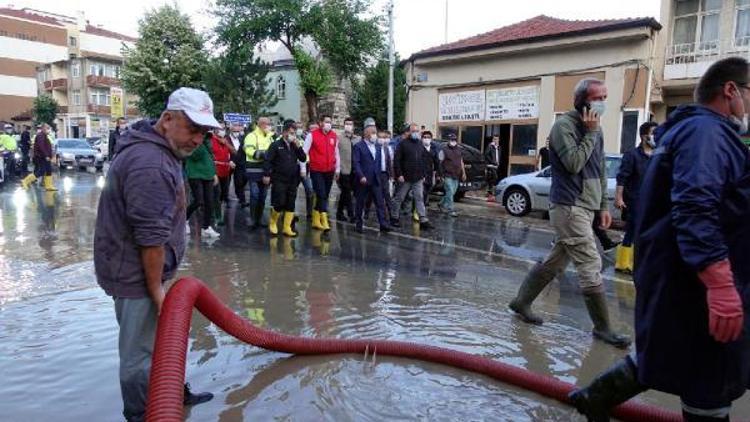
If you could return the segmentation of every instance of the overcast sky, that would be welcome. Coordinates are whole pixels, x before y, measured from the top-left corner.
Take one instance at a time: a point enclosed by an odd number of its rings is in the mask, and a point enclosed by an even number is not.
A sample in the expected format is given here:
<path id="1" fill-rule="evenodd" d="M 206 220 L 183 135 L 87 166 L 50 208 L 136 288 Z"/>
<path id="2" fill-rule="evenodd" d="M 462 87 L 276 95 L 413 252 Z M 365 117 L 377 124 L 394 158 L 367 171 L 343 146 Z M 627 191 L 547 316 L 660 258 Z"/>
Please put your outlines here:
<path id="1" fill-rule="evenodd" d="M 659 19 L 660 0 L 578 0 L 572 1 L 550 0 L 448 0 L 448 41 L 454 41 L 527 19 L 541 14 L 568 19 L 601 19 L 635 17 L 654 17 Z M 16 0 L 9 3 L 17 7 L 27 7 L 74 16 L 76 11 L 83 11 L 92 24 L 99 24 L 108 29 L 130 35 L 137 35 L 138 20 L 146 10 L 165 3 L 174 3 L 170 0 L 129 0 L 114 2 L 102 0 Z M 395 42 L 397 50 L 403 59 L 417 51 L 443 43 L 445 38 L 445 0 L 395 0 Z M 179 0 L 179 7 L 191 16 L 196 27 L 202 30 L 209 30 L 215 21 L 206 10 L 207 0 Z M 374 9 L 381 10 L 388 0 L 375 0 Z"/>

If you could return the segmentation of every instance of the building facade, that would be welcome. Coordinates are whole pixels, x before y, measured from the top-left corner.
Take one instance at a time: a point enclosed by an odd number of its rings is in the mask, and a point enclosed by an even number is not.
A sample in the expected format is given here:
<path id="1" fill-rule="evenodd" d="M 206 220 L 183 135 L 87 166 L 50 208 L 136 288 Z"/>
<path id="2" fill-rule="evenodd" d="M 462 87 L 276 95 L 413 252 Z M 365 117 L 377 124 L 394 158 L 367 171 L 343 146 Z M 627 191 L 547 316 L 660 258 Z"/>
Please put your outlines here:
<path id="1" fill-rule="evenodd" d="M 126 114 L 132 100 L 120 93 L 119 72 L 122 62 L 121 51 L 123 44 L 132 44 L 135 39 L 90 24 L 80 12 L 75 18 L 31 9 L 6 8 L 0 8 L 0 101 L 3 105 L 0 109 L 0 120 L 24 123 L 31 121 L 31 112 L 34 98 L 41 93 L 49 94 L 61 105 L 57 123 L 58 136 L 103 136 L 110 125 L 111 111 L 110 104 L 113 87 L 116 98 L 122 98 Z"/>
<path id="2" fill-rule="evenodd" d="M 658 36 L 656 83 L 652 94 L 652 104 L 656 120 L 660 122 L 665 120 L 667 115 L 679 105 L 693 101 L 693 91 L 700 77 L 710 65 L 720 59 L 732 56 L 740 56 L 748 58 L 750 54 L 750 0 L 661 0 L 661 20 L 665 28 Z"/>
<path id="3" fill-rule="evenodd" d="M 543 145 L 556 118 L 573 108 L 573 88 L 583 78 L 597 78 L 605 81 L 608 88 L 607 111 L 602 120 L 606 152 L 618 153 L 631 148 L 636 144 L 638 126 L 651 118 L 650 95 L 654 74 L 654 55 L 660 24 L 653 18 L 597 21 L 573 21 L 540 16 L 473 37 L 415 53 L 405 63 L 409 88 L 407 103 L 407 120 L 423 125 L 443 138 L 449 133 L 455 133 L 461 142 L 483 151 L 493 135 L 499 135 L 505 161 L 501 172 L 514 175 L 535 169 L 537 151 Z"/>

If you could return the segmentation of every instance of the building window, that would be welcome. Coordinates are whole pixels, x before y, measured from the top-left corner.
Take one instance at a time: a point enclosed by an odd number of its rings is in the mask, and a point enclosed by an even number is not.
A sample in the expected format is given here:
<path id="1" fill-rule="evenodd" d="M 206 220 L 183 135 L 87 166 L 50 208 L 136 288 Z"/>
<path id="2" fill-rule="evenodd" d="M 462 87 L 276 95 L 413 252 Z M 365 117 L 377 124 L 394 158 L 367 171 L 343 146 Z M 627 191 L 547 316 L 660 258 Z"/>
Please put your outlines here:
<path id="1" fill-rule="evenodd" d="M 512 128 L 512 144 L 511 155 L 516 156 L 523 156 L 530 157 L 536 155 L 538 126 L 537 124 L 532 124 L 516 125 L 514 124 Z"/>
<path id="2" fill-rule="evenodd" d="M 483 126 L 462 126 L 461 129 L 461 143 L 475 148 L 481 151 L 482 146 Z"/>
<path id="3" fill-rule="evenodd" d="M 101 64 L 93 63 L 91 64 L 90 65 L 90 75 L 99 76 L 105 76 L 105 66 Z"/>
<path id="4" fill-rule="evenodd" d="M 80 106 L 81 104 L 81 94 L 80 90 L 76 90 L 72 91 L 72 102 L 74 106 Z"/>
<path id="5" fill-rule="evenodd" d="M 69 46 L 72 47 L 76 47 L 77 45 L 77 41 L 76 37 L 71 36 L 70 38 L 69 36 Z"/>
<path id="6" fill-rule="evenodd" d="M 105 106 L 109 106 L 111 98 L 110 95 L 110 91 L 106 89 L 90 89 L 90 96 L 89 100 L 90 104 L 94 105 Z"/>
<path id="7" fill-rule="evenodd" d="M 282 75 L 277 78 L 276 89 L 276 95 L 278 99 L 284 99 L 286 95 L 286 86 L 285 79 Z"/>
<path id="8" fill-rule="evenodd" d="M 719 46 L 719 25 L 722 0 L 675 0 L 674 27 L 672 37 L 672 54 L 677 55 L 691 53 L 698 51 L 710 51 L 717 50 Z"/>
<path id="9" fill-rule="evenodd" d="M 115 65 L 117 66 L 114 66 L 114 78 L 119 79 L 120 79 L 121 73 L 121 68 L 119 65 Z"/>
<path id="10" fill-rule="evenodd" d="M 79 62 L 75 62 L 71 64 L 71 75 L 73 78 L 77 78 L 80 77 L 80 64 Z"/>
<path id="11" fill-rule="evenodd" d="M 735 46 L 740 47 L 746 47 L 750 46 L 750 0 L 736 0 L 736 14 L 735 18 L 736 22 L 735 27 Z"/>

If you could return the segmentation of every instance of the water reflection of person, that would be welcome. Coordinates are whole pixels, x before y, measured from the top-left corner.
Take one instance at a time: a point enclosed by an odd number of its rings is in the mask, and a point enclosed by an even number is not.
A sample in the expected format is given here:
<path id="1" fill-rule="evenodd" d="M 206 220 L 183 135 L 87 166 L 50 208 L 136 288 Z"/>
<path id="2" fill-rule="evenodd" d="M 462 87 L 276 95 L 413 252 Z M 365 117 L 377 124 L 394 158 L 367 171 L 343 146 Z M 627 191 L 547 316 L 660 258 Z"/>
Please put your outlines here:
<path id="1" fill-rule="evenodd" d="M 56 238 L 56 221 L 59 199 L 56 191 L 48 191 L 36 190 L 36 192 L 38 203 L 38 210 L 40 214 L 40 238 Z"/>

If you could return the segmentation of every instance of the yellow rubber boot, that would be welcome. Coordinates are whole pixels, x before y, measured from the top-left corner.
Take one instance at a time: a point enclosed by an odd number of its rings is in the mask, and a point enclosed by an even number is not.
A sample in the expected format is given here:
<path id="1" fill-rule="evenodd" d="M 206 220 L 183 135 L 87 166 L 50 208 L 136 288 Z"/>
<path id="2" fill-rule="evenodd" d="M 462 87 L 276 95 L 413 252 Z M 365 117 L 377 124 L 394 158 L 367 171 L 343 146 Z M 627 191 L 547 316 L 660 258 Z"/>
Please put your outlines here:
<path id="1" fill-rule="evenodd" d="M 288 261 L 296 259 L 295 258 L 295 252 L 292 244 L 293 240 L 289 237 L 285 237 L 282 241 L 283 242 L 282 244 L 284 259 Z"/>
<path id="2" fill-rule="evenodd" d="M 23 188 L 23 189 L 27 190 L 30 186 L 33 183 L 37 180 L 36 176 L 32 173 L 30 173 L 22 180 L 21 184 Z"/>
<path id="3" fill-rule="evenodd" d="M 632 246 L 623 246 L 621 245 L 617 247 L 615 265 L 615 270 L 628 273 L 633 273 L 633 250 Z"/>
<path id="4" fill-rule="evenodd" d="M 312 213 L 312 228 L 316 230 L 325 230 L 324 227 L 321 222 L 321 214 L 318 210 L 313 210 Z"/>
<path id="5" fill-rule="evenodd" d="M 269 222 L 269 232 L 273 235 L 277 235 L 278 233 L 278 223 L 280 215 L 281 214 L 274 209 L 271 209 L 270 217 Z"/>
<path id="6" fill-rule="evenodd" d="M 321 212 L 320 215 L 320 219 L 321 225 L 324 231 L 330 231 L 331 228 L 329 223 L 328 214 L 327 212 Z"/>
<path id="7" fill-rule="evenodd" d="M 44 188 L 48 191 L 57 191 L 56 187 L 54 186 L 52 176 L 50 175 L 48 176 L 44 176 L 43 179 Z"/>
<path id="8" fill-rule="evenodd" d="M 299 234 L 292 229 L 292 225 L 294 218 L 294 213 L 290 212 L 284 212 L 283 229 L 283 235 L 290 237 L 295 237 Z"/>
<path id="9" fill-rule="evenodd" d="M 416 210 L 414 210 L 413 213 L 413 219 L 415 222 L 419 222 L 420 220 L 420 218 Z"/>

